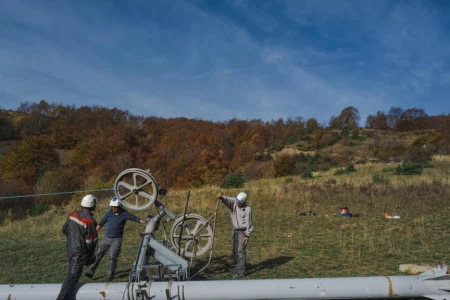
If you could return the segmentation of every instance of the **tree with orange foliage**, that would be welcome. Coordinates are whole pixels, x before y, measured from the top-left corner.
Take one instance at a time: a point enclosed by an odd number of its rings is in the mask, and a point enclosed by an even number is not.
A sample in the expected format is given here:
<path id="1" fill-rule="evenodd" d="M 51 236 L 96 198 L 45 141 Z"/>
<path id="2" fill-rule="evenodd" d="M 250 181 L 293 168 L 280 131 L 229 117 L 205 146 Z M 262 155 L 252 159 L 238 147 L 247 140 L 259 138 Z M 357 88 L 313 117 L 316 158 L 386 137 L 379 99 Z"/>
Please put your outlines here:
<path id="1" fill-rule="evenodd" d="M 286 155 L 282 155 L 274 162 L 275 176 L 279 177 L 281 176 L 285 176 L 292 175 L 294 170 L 294 166 L 292 156 L 288 155 L 284 154 Z"/>
<path id="2" fill-rule="evenodd" d="M 26 137 L 17 145 L 13 147 L 2 161 L 0 161 L 0 170 L 5 178 L 20 180 L 31 186 L 35 184 L 36 182 L 46 171 L 56 167 L 59 165 L 59 155 L 45 137 Z"/>

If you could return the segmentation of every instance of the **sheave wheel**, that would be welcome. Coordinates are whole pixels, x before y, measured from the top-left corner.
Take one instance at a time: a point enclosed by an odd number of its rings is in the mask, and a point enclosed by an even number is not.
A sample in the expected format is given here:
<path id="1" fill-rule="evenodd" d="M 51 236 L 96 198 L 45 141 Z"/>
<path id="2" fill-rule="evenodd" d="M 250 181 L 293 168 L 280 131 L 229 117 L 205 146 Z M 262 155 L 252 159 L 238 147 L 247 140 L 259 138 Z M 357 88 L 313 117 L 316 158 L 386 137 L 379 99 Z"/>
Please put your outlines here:
<path id="1" fill-rule="evenodd" d="M 213 242 L 213 229 L 208 220 L 201 216 L 195 214 L 187 215 L 183 223 L 183 216 L 179 217 L 174 223 L 171 229 L 171 242 L 177 253 L 180 252 L 180 255 L 189 258 L 201 256 L 211 249 Z M 183 224 L 183 232 L 180 240 L 180 232 L 182 224 Z"/>
<path id="2" fill-rule="evenodd" d="M 114 186 L 114 191 L 116 196 L 126 208 L 134 210 L 144 210 L 153 205 L 157 198 L 158 194 L 158 186 L 156 181 L 150 172 L 141 169 L 131 168 L 120 173 L 116 179 Z"/>

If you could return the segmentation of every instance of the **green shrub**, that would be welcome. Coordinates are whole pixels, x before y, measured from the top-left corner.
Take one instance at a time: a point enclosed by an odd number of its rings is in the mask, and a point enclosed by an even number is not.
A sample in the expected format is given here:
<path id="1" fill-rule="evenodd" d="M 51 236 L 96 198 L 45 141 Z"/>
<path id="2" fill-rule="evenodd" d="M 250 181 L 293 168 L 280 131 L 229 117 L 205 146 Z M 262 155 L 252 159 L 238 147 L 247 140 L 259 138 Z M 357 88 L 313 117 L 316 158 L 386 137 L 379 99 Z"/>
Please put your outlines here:
<path id="1" fill-rule="evenodd" d="M 339 166 L 338 170 L 337 168 L 333 175 L 338 176 L 338 175 L 349 174 L 357 171 L 353 164 L 349 164 L 345 169 L 340 168 Z"/>
<path id="2" fill-rule="evenodd" d="M 43 214 L 50 209 L 50 205 L 46 203 L 38 203 L 31 207 L 30 211 L 30 215 L 33 216 L 38 216 Z"/>
<path id="3" fill-rule="evenodd" d="M 295 180 L 293 179 L 295 178 L 289 177 L 285 179 L 284 183 L 287 184 L 291 183 Z"/>
<path id="4" fill-rule="evenodd" d="M 274 150 L 276 151 L 280 151 L 283 150 L 285 146 L 284 142 L 279 142 L 274 146 Z"/>
<path id="5" fill-rule="evenodd" d="M 347 174 L 349 174 L 357 171 L 353 164 L 350 164 L 346 167 L 345 172 Z"/>
<path id="6" fill-rule="evenodd" d="M 285 141 L 284 143 L 287 145 L 292 144 L 294 144 L 298 142 L 299 140 L 299 138 L 294 136 L 289 136 Z"/>
<path id="7" fill-rule="evenodd" d="M 309 145 L 301 143 L 298 143 L 297 146 L 297 150 L 302 151 L 311 151 L 312 149 L 313 148 Z"/>
<path id="8" fill-rule="evenodd" d="M 332 174 L 336 176 L 345 174 L 345 170 L 341 168 L 337 168 L 335 172 Z"/>
<path id="9" fill-rule="evenodd" d="M 390 183 L 390 179 L 381 174 L 380 174 L 376 173 L 378 174 L 373 175 L 372 180 L 373 184 L 383 184 L 385 185 Z"/>
<path id="10" fill-rule="evenodd" d="M 365 158 L 361 158 L 357 160 L 356 163 L 357 164 L 365 164 L 369 161 Z"/>
<path id="11" fill-rule="evenodd" d="M 237 172 L 239 173 L 229 173 L 225 176 L 220 185 L 221 188 L 240 188 L 244 186 L 245 180 L 241 172 Z"/>
<path id="12" fill-rule="evenodd" d="M 306 179 L 312 179 L 313 177 L 313 170 L 312 168 L 308 168 L 305 170 L 304 171 L 301 176 L 301 178 Z"/>
<path id="13" fill-rule="evenodd" d="M 303 141 L 308 142 L 313 142 L 314 140 L 314 138 L 310 136 L 306 136 L 300 139 Z"/>
<path id="14" fill-rule="evenodd" d="M 314 171 L 324 171 L 337 166 L 337 161 L 336 161 L 332 158 L 326 155 L 317 154 L 313 156 L 309 155 L 299 154 L 301 155 L 296 155 L 293 157 L 294 163 L 298 164 L 300 162 L 306 162 L 306 164 L 307 168 L 311 168 L 313 172 Z"/>
<path id="15" fill-rule="evenodd" d="M 397 175 L 417 175 L 422 174 L 423 170 L 423 166 L 422 163 L 406 162 L 402 163 L 404 164 L 398 165 L 395 169 L 394 174 Z"/>
<path id="16" fill-rule="evenodd" d="M 424 162 L 426 163 L 422 163 L 422 167 L 425 168 L 434 168 L 434 164 L 430 162 Z"/>

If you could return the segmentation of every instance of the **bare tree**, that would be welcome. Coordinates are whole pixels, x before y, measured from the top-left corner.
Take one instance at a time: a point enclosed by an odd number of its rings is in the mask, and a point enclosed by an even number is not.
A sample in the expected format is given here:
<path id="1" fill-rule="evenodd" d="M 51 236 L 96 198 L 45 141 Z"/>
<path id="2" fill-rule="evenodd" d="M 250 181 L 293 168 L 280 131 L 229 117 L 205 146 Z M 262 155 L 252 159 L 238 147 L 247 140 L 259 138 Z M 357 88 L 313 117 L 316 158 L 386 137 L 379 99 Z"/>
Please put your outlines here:
<path id="1" fill-rule="evenodd" d="M 366 127 L 371 129 L 386 130 L 388 129 L 387 116 L 382 111 L 378 111 L 375 116 L 371 115 L 368 116 L 366 122 Z"/>
<path id="2" fill-rule="evenodd" d="M 403 109 L 399 107 L 391 107 L 387 115 L 387 121 L 388 127 L 392 129 L 396 129 L 396 127 L 397 123 L 400 118 L 401 114 L 403 113 Z"/>

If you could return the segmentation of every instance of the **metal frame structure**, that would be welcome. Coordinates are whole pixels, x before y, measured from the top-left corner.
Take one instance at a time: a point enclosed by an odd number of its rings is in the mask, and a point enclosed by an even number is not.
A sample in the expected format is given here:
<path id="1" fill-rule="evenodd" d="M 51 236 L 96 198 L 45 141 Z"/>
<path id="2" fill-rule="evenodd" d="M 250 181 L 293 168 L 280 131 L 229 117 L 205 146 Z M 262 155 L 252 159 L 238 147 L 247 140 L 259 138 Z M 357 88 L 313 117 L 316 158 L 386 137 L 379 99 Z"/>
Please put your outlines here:
<path id="1" fill-rule="evenodd" d="M 116 196 L 125 207 L 135 210 L 144 210 L 154 205 L 159 212 L 153 216 L 149 215 L 145 232 L 141 234 L 141 243 L 129 279 L 130 284 L 147 280 L 170 280 L 175 279 L 179 281 L 190 280 L 189 268 L 194 258 L 201 256 L 212 250 L 214 235 L 214 229 L 211 225 L 210 221 L 212 217 L 208 220 L 201 216 L 194 214 L 187 214 L 190 191 L 187 195 L 185 208 L 183 215 L 178 216 L 158 201 L 158 196 L 165 196 L 168 191 L 164 188 L 160 188 L 151 171 L 133 168 L 124 171 L 118 175 L 114 185 L 114 189 Z M 165 216 L 174 222 L 170 231 L 171 250 L 164 226 L 164 239 L 160 241 L 155 239 L 155 232 L 160 226 L 160 222 L 164 222 Z M 152 257 L 158 262 L 150 263 Z M 191 258 L 190 263 L 184 258 Z M 214 227 L 216 212 L 214 216 Z"/>

